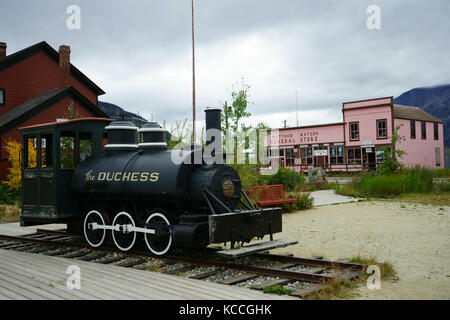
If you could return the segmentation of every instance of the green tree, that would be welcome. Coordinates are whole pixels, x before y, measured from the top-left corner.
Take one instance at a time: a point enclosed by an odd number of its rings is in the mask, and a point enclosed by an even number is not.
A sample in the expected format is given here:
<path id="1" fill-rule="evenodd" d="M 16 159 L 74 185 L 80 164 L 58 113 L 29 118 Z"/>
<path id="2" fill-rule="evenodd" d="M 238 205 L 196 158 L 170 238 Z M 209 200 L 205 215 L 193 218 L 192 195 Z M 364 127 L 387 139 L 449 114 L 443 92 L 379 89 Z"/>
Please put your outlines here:
<path id="1" fill-rule="evenodd" d="M 74 148 L 75 144 L 75 136 L 62 136 L 60 139 L 60 146 L 61 168 L 75 168 L 75 152 Z M 79 143 L 79 148 L 80 162 L 92 154 L 92 139 L 85 137 L 81 138 L 80 136 Z M 67 108 L 63 113 L 62 118 L 70 120 L 77 119 L 82 117 L 79 112 L 75 107 L 74 101 L 71 101 Z"/>
<path id="2" fill-rule="evenodd" d="M 250 86 L 244 83 L 243 77 L 241 79 L 241 83 L 236 82 L 233 86 L 233 91 L 231 94 L 232 103 L 229 107 L 226 101 L 222 105 L 222 126 L 224 133 L 228 133 L 230 128 L 235 135 L 232 143 L 234 146 L 234 163 L 237 164 L 237 154 L 238 146 L 245 149 L 248 148 L 249 142 L 248 138 L 241 141 L 237 138 L 242 134 L 248 133 L 252 126 L 246 126 L 243 124 L 239 126 L 241 120 L 252 115 L 247 110 L 248 105 L 252 103 L 249 100 L 249 94 Z M 226 150 L 227 140 L 226 134 L 223 138 L 223 142 L 224 150 Z M 239 89 L 235 87 L 239 85 Z"/>
<path id="3" fill-rule="evenodd" d="M 397 148 L 397 144 L 399 144 L 406 139 L 398 134 L 398 132 L 403 125 L 404 124 L 399 124 L 394 128 L 391 140 L 390 146 L 388 147 L 380 148 L 383 152 L 383 160 L 380 166 L 377 170 L 377 173 L 381 174 L 385 174 L 394 172 L 398 169 L 401 169 L 405 166 L 400 161 L 406 153 L 405 151 Z"/>
<path id="4" fill-rule="evenodd" d="M 182 144 L 189 144 L 192 140 L 192 123 L 189 122 L 188 119 L 184 119 L 184 121 L 176 121 L 175 124 L 171 125 L 170 130 L 168 127 L 167 121 L 163 120 L 162 126 L 166 131 L 170 132 L 171 136 L 170 141 L 167 141 L 168 148 L 169 150 L 173 149 L 178 146 L 178 147 Z"/>
<path id="5" fill-rule="evenodd" d="M 239 122 L 244 118 L 250 117 L 251 115 L 247 110 L 248 105 L 251 104 L 248 100 L 250 96 L 249 94 L 250 86 L 244 83 L 243 79 L 241 79 L 241 87 L 238 91 L 234 90 L 231 95 L 232 97 L 232 108 L 231 115 L 232 127 L 236 132 L 239 128 Z"/>

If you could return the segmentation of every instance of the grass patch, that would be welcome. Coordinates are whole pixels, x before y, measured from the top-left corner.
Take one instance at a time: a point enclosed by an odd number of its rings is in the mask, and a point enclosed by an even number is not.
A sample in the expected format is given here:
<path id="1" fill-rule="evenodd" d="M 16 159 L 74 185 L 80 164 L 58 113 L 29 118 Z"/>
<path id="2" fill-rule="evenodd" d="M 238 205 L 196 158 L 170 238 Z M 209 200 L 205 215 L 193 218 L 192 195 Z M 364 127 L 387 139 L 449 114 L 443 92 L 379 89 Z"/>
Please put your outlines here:
<path id="1" fill-rule="evenodd" d="M 435 169 L 431 171 L 434 177 L 440 178 L 444 178 L 446 177 L 450 178 L 450 169 Z"/>
<path id="2" fill-rule="evenodd" d="M 19 205 L 15 204 L 17 205 L 0 205 L 0 223 L 5 223 L 18 222 L 20 219 L 20 215 L 21 211 Z"/>
<path id="3" fill-rule="evenodd" d="M 371 197 L 390 198 L 405 194 L 420 194 L 443 193 L 450 191 L 450 183 L 443 181 L 444 182 L 433 183 L 433 179 L 446 174 L 446 172 L 421 168 L 415 168 L 411 169 L 407 169 L 388 174 L 369 173 L 364 175 L 358 179 L 353 179 L 350 183 L 339 186 L 336 191 L 342 195 L 356 197 Z"/>
<path id="4" fill-rule="evenodd" d="M 392 199 L 397 199 L 401 200 L 414 202 L 429 205 L 435 205 L 440 206 L 444 205 L 446 206 L 450 206 L 450 191 L 442 192 L 437 191 L 437 192 L 422 194 L 404 194 L 394 197 L 389 197 Z"/>
<path id="5" fill-rule="evenodd" d="M 334 279 L 319 291 L 318 290 L 313 294 L 305 298 L 307 299 L 316 300 L 345 299 L 352 298 L 354 297 L 353 290 L 363 285 L 366 285 L 367 279 L 371 274 L 366 274 L 367 266 L 374 265 L 380 266 L 381 280 L 389 280 L 394 279 L 398 276 L 392 264 L 392 263 L 386 261 L 382 262 L 377 261 L 376 257 L 370 257 L 368 258 L 360 256 L 356 256 L 348 260 L 354 263 L 363 264 L 364 266 L 359 278 L 357 279 L 340 281 L 339 278 Z"/>
<path id="6" fill-rule="evenodd" d="M 288 289 L 280 285 L 276 285 L 274 286 L 270 286 L 264 287 L 263 292 L 266 293 L 272 293 L 280 295 L 287 295 L 291 293 L 293 291 L 290 289 Z"/>
<path id="7" fill-rule="evenodd" d="M 358 256 L 353 257 L 349 260 L 354 263 L 363 264 L 364 266 L 363 271 L 359 279 L 365 283 L 369 274 L 366 273 L 367 267 L 370 265 L 376 265 L 380 267 L 381 279 L 384 280 L 389 280 L 393 279 L 397 277 L 397 273 L 394 268 L 392 263 L 388 261 L 378 262 L 376 257 L 363 257 L 358 255 Z"/>
<path id="8" fill-rule="evenodd" d="M 310 300 L 320 300 L 341 299 L 348 299 L 354 297 L 352 291 L 359 286 L 358 281 L 352 281 L 348 280 L 340 281 L 338 278 L 334 279 L 319 291 L 318 289 L 314 294 L 304 298 Z"/>
<path id="9" fill-rule="evenodd" d="M 147 271 L 154 272 L 161 272 L 161 268 L 160 265 L 156 264 L 151 264 L 153 265 L 149 265 L 146 269 Z"/>

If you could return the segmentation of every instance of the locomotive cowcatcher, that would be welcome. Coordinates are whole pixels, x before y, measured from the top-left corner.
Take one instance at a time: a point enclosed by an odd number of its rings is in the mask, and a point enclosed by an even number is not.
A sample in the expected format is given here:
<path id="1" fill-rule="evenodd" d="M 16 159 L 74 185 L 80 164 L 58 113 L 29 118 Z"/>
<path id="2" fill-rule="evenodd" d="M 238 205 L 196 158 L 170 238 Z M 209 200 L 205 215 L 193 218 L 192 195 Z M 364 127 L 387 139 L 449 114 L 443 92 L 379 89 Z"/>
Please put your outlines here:
<path id="1" fill-rule="evenodd" d="M 168 150 L 165 130 L 152 121 L 140 128 L 127 121 L 115 121 L 105 118 L 80 118 L 49 123 L 21 128 L 23 149 L 22 158 L 22 186 L 23 203 L 20 221 L 22 226 L 55 223 L 66 223 L 70 232 L 77 232 L 83 235 L 90 246 L 99 248 L 109 237 L 120 250 L 127 251 L 143 238 L 149 250 L 157 255 L 163 255 L 173 247 L 201 248 L 211 243 L 231 243 L 232 248 L 236 242 L 250 242 L 254 237 L 261 238 L 282 231 L 281 208 L 256 209 L 245 194 L 239 175 L 232 167 L 219 162 L 207 163 L 203 156 L 204 148 L 195 144 L 181 150 Z M 206 109 L 206 129 L 220 130 L 220 109 Z M 218 138 L 221 149 L 221 138 L 207 137 L 207 146 Z"/>

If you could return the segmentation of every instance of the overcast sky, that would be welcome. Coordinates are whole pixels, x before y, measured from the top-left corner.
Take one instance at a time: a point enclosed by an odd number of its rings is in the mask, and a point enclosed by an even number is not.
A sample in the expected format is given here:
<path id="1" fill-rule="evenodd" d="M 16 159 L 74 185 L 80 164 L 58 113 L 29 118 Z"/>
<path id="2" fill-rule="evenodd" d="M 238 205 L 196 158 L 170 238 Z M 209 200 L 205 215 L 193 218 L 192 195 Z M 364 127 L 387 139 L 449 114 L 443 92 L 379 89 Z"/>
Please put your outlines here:
<path id="1" fill-rule="evenodd" d="M 398 95 L 415 87 L 430 86 L 450 83 L 450 0 L 407 0 L 195 0 L 197 118 L 203 122 L 205 106 L 220 106 L 223 101 L 230 102 L 233 85 L 242 78 L 250 87 L 252 123 L 263 121 L 273 127 L 280 127 L 285 119 L 290 126 L 296 126 L 295 91 L 299 92 L 299 113 L 301 125 L 342 121 L 342 102 L 355 100 Z M 99 100 L 110 102 L 150 119 L 152 114 L 157 121 L 166 120 L 170 123 L 192 117 L 191 0 L 108 1 L 104 0 L 68 1 L 63 0 L 19 1 L 0 0 L 0 41 L 7 42 L 9 54 L 44 40 L 56 49 L 62 44 L 71 45 L 71 61 L 106 92 Z M 81 10 L 81 29 L 71 30 L 65 26 L 70 15 L 66 11 L 69 5 L 78 5 Z M 371 15 L 366 12 L 369 5 L 378 5 L 381 15 L 381 30 L 368 30 L 367 20 Z"/>

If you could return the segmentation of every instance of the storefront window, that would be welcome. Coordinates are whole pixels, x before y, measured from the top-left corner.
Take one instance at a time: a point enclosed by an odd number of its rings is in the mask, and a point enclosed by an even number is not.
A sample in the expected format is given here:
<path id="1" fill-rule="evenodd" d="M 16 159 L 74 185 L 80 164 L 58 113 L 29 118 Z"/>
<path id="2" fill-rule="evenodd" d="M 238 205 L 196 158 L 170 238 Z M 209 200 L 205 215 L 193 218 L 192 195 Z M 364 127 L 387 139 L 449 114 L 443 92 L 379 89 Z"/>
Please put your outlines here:
<path id="1" fill-rule="evenodd" d="M 355 149 L 348 149 L 348 163 L 351 164 L 360 164 L 361 162 L 361 149 L 359 148 Z"/>
<path id="2" fill-rule="evenodd" d="M 300 151 L 301 165 L 312 165 L 313 161 L 312 148 L 300 148 Z"/>
<path id="3" fill-rule="evenodd" d="M 286 149 L 286 166 L 294 166 L 294 162 L 295 154 L 294 149 Z"/>
<path id="4" fill-rule="evenodd" d="M 307 161 L 307 148 L 300 148 L 300 155 L 301 163 L 302 165 L 306 165 Z"/>
<path id="5" fill-rule="evenodd" d="M 313 157 L 312 148 L 307 148 L 307 165 L 312 165 L 313 163 Z"/>
<path id="6" fill-rule="evenodd" d="M 333 164 L 342 164 L 344 163 L 343 146 L 330 146 L 330 163 Z"/>

